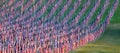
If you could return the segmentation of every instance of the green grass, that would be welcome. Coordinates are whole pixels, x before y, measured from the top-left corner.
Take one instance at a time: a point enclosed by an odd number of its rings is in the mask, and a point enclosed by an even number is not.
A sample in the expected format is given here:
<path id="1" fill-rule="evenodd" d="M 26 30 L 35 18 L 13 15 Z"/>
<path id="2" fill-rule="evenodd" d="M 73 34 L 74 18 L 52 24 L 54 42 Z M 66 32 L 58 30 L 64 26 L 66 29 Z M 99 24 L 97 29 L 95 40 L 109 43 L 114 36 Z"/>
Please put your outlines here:
<path id="1" fill-rule="evenodd" d="M 95 41 L 91 43 L 86 44 L 86 45 L 79 48 L 69 53 L 120 53 L 120 27 L 117 26 L 120 26 L 120 2 L 119 5 L 114 14 L 110 22 L 112 23 L 110 24 L 109 25 L 106 30 L 101 36 L 100 38 L 99 38 Z"/>
<path id="2" fill-rule="evenodd" d="M 112 22 L 113 24 L 116 23 L 120 23 L 120 0 L 119 1 L 119 5 L 114 14 L 111 20 L 111 24 Z"/>
<path id="3" fill-rule="evenodd" d="M 99 38 L 95 41 L 91 43 L 87 44 L 86 45 L 79 48 L 71 52 L 72 53 L 120 53 L 120 26 L 119 28 L 120 24 L 119 25 L 120 21 L 120 3 L 119 1 L 119 5 L 115 12 L 115 13 L 112 18 L 111 21 L 111 23 L 106 30 L 101 36 L 100 38 Z M 56 16 L 59 12 L 62 7 L 63 9 L 64 3 L 67 1 L 62 2 L 62 5 L 58 7 L 60 8 L 58 9 L 57 9 L 53 16 Z M 86 10 L 85 14 L 81 17 L 85 17 L 83 16 L 88 15 L 86 13 L 90 10 L 90 6 L 88 10 L 87 8 L 87 12 Z M 1 1 L 0 4 L 0 8 L 1 8 L 3 3 Z M 26 0 L 25 4 L 27 2 Z"/>
<path id="4" fill-rule="evenodd" d="M 120 53 L 120 27 L 116 27 L 119 26 L 120 26 L 120 24 L 110 24 L 106 30 L 99 39 L 94 42 L 88 44 L 79 48 L 74 51 L 70 52 L 73 53 Z"/>

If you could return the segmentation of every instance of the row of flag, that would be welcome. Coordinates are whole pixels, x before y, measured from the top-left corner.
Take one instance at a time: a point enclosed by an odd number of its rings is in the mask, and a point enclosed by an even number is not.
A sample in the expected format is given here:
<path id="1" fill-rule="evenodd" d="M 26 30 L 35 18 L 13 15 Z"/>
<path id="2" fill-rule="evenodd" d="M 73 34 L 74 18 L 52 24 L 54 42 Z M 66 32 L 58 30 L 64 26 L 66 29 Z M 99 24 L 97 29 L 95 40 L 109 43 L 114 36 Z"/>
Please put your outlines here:
<path id="1" fill-rule="evenodd" d="M 95 25 L 88 26 L 84 25 L 86 23 L 84 23 L 81 25 L 77 25 L 73 26 L 76 22 L 75 23 L 73 22 L 73 25 L 66 25 L 66 23 L 61 23 L 57 22 L 60 24 L 50 23 L 45 23 L 43 25 L 42 21 L 45 22 L 42 20 L 41 19 L 39 20 L 40 22 L 42 24 L 39 24 L 39 22 L 32 22 L 36 25 L 29 24 L 37 18 L 35 17 L 40 18 L 38 17 L 34 15 L 33 19 L 29 17 L 33 14 L 32 11 L 33 13 L 32 9 L 31 12 L 26 12 L 19 18 L 13 19 L 15 18 L 17 13 L 16 12 L 17 11 L 11 11 L 7 13 L 13 12 L 16 13 L 12 15 L 10 16 L 14 18 L 10 18 L 4 19 L 6 20 L 1 23 L 0 24 L 0 53 L 68 53 L 68 52 L 86 44 L 93 41 L 97 38 L 99 37 L 99 36 L 105 29 L 109 23 L 111 17 L 112 17 L 115 10 L 116 9 L 119 2 L 119 0 L 115 0 L 110 12 L 104 21 L 105 22 L 100 23 L 98 22 L 100 19 L 99 15 L 102 15 L 104 12 L 109 3 L 109 0 L 105 0 L 106 2 L 103 8 L 99 14 L 98 14 L 96 18 L 99 18 L 94 21 Z M 40 16 L 43 16 L 44 12 L 46 12 L 46 10 L 50 3 L 54 1 L 53 0 L 51 1 L 47 1 L 49 2 L 44 1 L 45 3 L 40 5 L 43 5 L 43 8 L 41 8 L 40 12 L 42 12 Z M 89 18 L 93 15 L 92 14 L 99 5 L 100 4 L 100 0 L 98 0 L 93 8 L 95 10 L 91 10 L 90 14 L 86 17 Z M 81 11 L 79 15 L 80 15 L 80 17 L 77 17 L 79 18 L 82 16 L 81 15 L 89 5 L 87 4 L 90 4 L 90 1 L 88 1 L 84 4 L 85 6 Z M 20 22 L 21 20 L 21 24 L 13 24 L 14 21 L 18 22 L 18 21 Z M 59 5 L 60 5 L 59 2 L 63 2 L 59 0 L 57 4 L 55 7 Z M 4 14 L 0 17 L 4 17 L 6 13 L 4 13 L 2 12 Z M 90 20 L 88 19 L 84 19 L 88 21 L 84 21 L 84 22 L 88 22 Z M 81 1 L 79 0 L 78 4 L 79 6 Z M 67 6 L 64 7 L 63 12 L 65 8 L 66 11 Z M 65 22 L 69 19 L 67 17 L 63 19 L 68 19 Z M 19 6 L 21 6 L 16 4 L 17 8 Z M 32 2 L 35 0 L 29 0 Z M 22 10 L 23 12 L 24 10 L 24 6 Z M 76 17 L 73 21 L 76 20 L 77 19 Z M 69 1 L 67 5 L 69 5 L 69 2 L 72 3 Z M 37 27 L 36 23 L 37 24 L 39 25 Z M 77 8 L 76 6 L 74 10 Z M 50 17 L 52 16 L 54 15 L 50 15 Z M 29 22 L 28 24 L 25 22 Z M 32 19 L 29 21 L 27 20 Z M 47 17 L 46 17 L 46 18 L 50 19 Z M 54 19 L 56 17 L 52 18 Z M 10 4 L 12 3 L 11 1 Z M 35 9 L 37 8 L 36 6 Z M 63 13 L 62 11 L 61 14 Z M 40 0 L 42 1 L 44 0 Z M 23 1 L 22 3 L 24 3 Z M 15 20 L 17 19 L 17 21 Z M 53 21 L 55 20 L 51 20 Z M 19 13 L 18 14 L 19 16 Z M 23 17 L 24 16 L 26 17 Z M 70 27 L 72 28 L 69 28 Z"/>

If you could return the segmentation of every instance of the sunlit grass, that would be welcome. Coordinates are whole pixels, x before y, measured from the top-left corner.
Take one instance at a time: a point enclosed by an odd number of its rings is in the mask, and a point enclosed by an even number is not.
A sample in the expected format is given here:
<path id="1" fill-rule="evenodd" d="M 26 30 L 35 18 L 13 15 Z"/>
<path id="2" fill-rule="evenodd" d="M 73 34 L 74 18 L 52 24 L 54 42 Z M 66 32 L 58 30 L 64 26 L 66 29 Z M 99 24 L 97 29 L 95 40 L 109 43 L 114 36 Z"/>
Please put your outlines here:
<path id="1" fill-rule="evenodd" d="M 115 12 L 115 13 L 112 18 L 111 21 L 112 24 L 109 24 L 109 25 L 106 30 L 101 36 L 100 38 L 99 38 L 95 41 L 91 43 L 87 44 L 86 45 L 79 48 L 69 53 L 120 53 L 120 23 L 119 25 L 120 21 L 120 2 L 119 5 Z"/>
<path id="2" fill-rule="evenodd" d="M 70 52 L 73 53 L 120 53 L 120 27 L 117 26 L 120 26 L 120 24 L 110 24 L 106 30 L 101 36 L 99 39 L 93 42 L 81 47 L 80 48 L 75 50 L 76 51 Z"/>

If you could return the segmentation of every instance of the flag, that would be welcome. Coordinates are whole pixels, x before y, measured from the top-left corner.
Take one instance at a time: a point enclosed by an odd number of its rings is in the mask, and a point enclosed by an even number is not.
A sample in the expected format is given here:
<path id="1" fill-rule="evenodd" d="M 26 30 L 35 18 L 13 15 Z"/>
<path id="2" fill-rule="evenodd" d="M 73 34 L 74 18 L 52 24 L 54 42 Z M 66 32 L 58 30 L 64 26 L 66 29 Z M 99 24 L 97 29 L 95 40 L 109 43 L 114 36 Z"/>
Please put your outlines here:
<path id="1" fill-rule="evenodd" d="M 95 38 L 94 34 L 91 34 L 91 37 L 92 41 L 96 39 Z"/>
<path id="2" fill-rule="evenodd" d="M 59 48 L 56 47 L 53 49 L 53 53 L 59 53 Z"/>
<path id="3" fill-rule="evenodd" d="M 39 44 L 39 48 L 38 46 L 37 51 L 40 51 L 38 52 L 43 53 L 43 50 L 41 46 Z"/>
<path id="4" fill-rule="evenodd" d="M 10 52 L 10 48 L 11 50 L 10 45 L 8 45 L 7 50 L 7 52 Z"/>
<path id="5" fill-rule="evenodd" d="M 80 46 L 83 46 L 83 38 L 81 38 L 80 41 Z"/>
<path id="6" fill-rule="evenodd" d="M 69 46 L 68 48 L 69 44 L 67 42 L 65 45 L 65 52 L 68 53 L 69 51 Z"/>
<path id="7" fill-rule="evenodd" d="M 73 42 L 73 50 L 76 48 L 76 44 L 77 43 Z"/>
<path id="8" fill-rule="evenodd" d="M 37 51 L 37 45 L 35 43 L 34 47 L 35 45 L 33 53 L 36 53 Z"/>
<path id="9" fill-rule="evenodd" d="M 48 48 L 45 48 L 44 52 L 47 53 L 49 53 Z"/>
<path id="10" fill-rule="evenodd" d="M 88 35 L 86 35 L 85 38 L 85 44 L 88 43 Z"/>
<path id="11" fill-rule="evenodd" d="M 85 36 L 82 41 L 83 47 L 86 43 Z"/>
<path id="12" fill-rule="evenodd" d="M 0 53 L 4 53 L 1 51 L 0 49 Z"/>
<path id="13" fill-rule="evenodd" d="M 63 44 L 61 50 L 62 50 L 61 53 L 65 53 L 65 46 Z"/>
<path id="14" fill-rule="evenodd" d="M 52 49 L 50 45 L 49 44 L 48 53 L 52 53 L 53 50 Z"/>
<path id="15" fill-rule="evenodd" d="M 60 53 L 60 48 L 57 48 L 56 52 L 57 50 L 57 53 Z"/>

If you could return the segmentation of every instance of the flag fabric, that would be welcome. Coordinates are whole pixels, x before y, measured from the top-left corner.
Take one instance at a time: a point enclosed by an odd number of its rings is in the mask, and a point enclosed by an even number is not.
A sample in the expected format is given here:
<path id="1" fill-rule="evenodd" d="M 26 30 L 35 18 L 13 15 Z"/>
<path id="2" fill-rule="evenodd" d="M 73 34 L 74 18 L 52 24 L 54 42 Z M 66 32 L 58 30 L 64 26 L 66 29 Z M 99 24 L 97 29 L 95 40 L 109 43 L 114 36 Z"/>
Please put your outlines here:
<path id="1" fill-rule="evenodd" d="M 92 22 L 92 24 L 89 24 L 91 18 L 94 14 L 94 13 L 100 4 L 101 1 L 99 0 L 94 3 L 92 8 L 91 9 L 88 13 L 89 14 L 85 14 L 84 18 L 82 18 L 82 15 L 84 15 L 84 13 L 90 5 L 91 3 L 92 2 L 88 0 L 86 1 L 79 0 L 77 1 L 68 0 L 70 1 L 56 0 L 52 0 L 46 1 L 48 0 L 41 0 L 39 1 L 35 0 L 25 1 L 21 1 L 11 0 L 13 1 L 2 0 L 2 2 L 7 2 L 8 4 L 1 3 L 4 4 L 1 6 L 0 13 L 1 13 L 0 17 L 0 53 L 68 53 L 68 52 L 77 48 L 80 46 L 83 46 L 89 42 L 91 42 L 98 38 L 105 30 L 105 29 L 110 22 L 111 17 L 113 16 L 114 12 L 117 7 L 119 3 L 119 0 L 114 0 L 113 4 L 111 4 L 112 8 L 111 6 L 109 13 L 105 18 L 104 21 L 100 22 L 101 21 L 101 17 L 103 16 L 105 11 L 109 5 L 110 4 L 110 0 L 105 0 L 105 2 L 101 8 L 100 9 L 99 14 L 98 12 L 95 18 Z M 82 5 L 79 10 L 79 8 L 78 8 L 82 3 Z M 78 10 L 80 11 L 75 11 Z M 83 19 L 80 21 L 79 20 Z M 62 21 L 59 21 L 60 20 Z M 82 22 L 82 25 L 81 23 Z"/>

